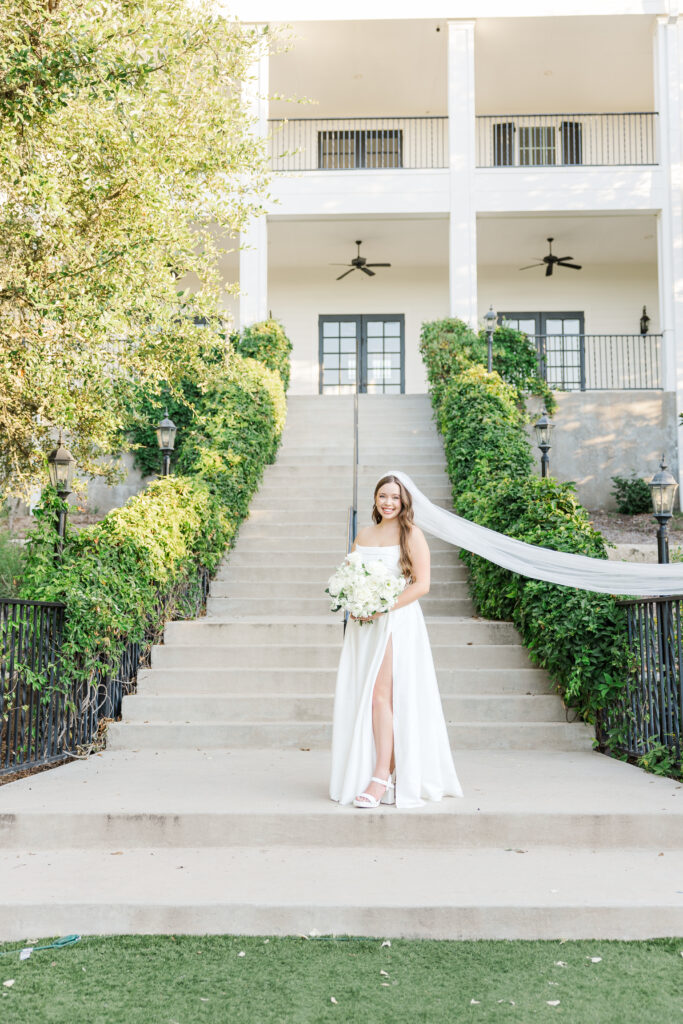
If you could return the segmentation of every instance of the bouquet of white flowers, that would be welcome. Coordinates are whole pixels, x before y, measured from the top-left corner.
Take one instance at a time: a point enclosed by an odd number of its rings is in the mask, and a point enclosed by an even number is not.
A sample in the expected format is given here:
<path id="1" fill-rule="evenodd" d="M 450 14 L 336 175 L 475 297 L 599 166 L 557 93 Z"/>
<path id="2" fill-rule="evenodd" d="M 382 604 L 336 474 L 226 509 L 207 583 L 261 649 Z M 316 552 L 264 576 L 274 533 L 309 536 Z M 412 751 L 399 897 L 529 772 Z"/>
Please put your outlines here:
<path id="1" fill-rule="evenodd" d="M 395 577 L 382 560 L 375 560 L 365 563 L 358 552 L 351 552 L 330 578 L 325 592 L 329 594 L 331 599 L 331 612 L 342 609 L 357 618 L 363 618 L 387 611 L 392 607 L 407 584 L 405 577 Z"/>

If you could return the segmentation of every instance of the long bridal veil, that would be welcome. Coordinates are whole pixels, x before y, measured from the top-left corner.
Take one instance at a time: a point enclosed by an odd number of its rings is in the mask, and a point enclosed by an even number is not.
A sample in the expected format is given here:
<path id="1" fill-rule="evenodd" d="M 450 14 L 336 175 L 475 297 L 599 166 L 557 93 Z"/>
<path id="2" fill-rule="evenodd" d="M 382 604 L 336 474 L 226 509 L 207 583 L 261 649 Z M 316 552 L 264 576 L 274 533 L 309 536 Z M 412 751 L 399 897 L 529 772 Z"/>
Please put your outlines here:
<path id="1" fill-rule="evenodd" d="M 426 532 L 459 547 L 483 557 L 505 568 L 530 578 L 590 591 L 619 595 L 640 596 L 665 596 L 683 593 L 683 563 L 661 565 L 610 561 L 548 549 L 511 538 L 462 518 L 432 503 L 419 489 L 408 475 L 400 471 L 389 471 L 402 482 L 412 496 L 415 523 Z"/>

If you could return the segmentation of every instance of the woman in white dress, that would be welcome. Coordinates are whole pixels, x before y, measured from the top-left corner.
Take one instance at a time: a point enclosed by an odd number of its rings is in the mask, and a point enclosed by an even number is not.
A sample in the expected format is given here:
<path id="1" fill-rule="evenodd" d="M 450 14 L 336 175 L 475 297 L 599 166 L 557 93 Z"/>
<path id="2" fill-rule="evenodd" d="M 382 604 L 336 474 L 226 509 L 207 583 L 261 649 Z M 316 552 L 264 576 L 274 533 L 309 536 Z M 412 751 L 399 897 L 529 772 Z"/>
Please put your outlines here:
<path id="1" fill-rule="evenodd" d="M 418 600 L 430 590 L 430 553 L 423 532 L 414 524 L 411 495 L 396 475 L 383 476 L 375 488 L 372 513 L 373 525 L 360 531 L 353 546 L 367 562 L 380 559 L 398 576 L 403 574 L 409 582 L 389 613 L 379 613 L 362 624 L 351 617 L 347 626 L 338 670 L 334 708 L 330 796 L 338 802 L 368 808 L 395 802 L 398 808 L 421 806 L 424 799 L 439 800 L 444 796 L 463 796 L 453 762 L 426 627 Z"/>

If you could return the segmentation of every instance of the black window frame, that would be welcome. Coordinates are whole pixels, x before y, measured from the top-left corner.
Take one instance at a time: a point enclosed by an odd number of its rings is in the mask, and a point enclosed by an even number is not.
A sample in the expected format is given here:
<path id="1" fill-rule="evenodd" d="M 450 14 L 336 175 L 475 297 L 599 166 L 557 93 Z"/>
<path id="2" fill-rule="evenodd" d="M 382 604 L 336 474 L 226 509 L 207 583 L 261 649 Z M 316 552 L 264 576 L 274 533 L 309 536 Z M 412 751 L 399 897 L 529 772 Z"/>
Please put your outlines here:
<path id="1" fill-rule="evenodd" d="M 319 314 L 318 321 L 319 342 L 318 355 L 318 394 L 326 393 L 323 386 L 324 323 L 329 322 L 354 322 L 356 326 L 357 347 L 356 356 L 356 390 L 360 393 L 367 393 L 368 354 L 367 347 L 367 325 L 371 322 L 399 322 L 400 326 L 400 393 L 405 394 L 405 314 Z M 358 356 L 358 347 L 360 347 L 360 360 Z M 382 393 L 398 393 L 396 392 L 378 392 Z"/>

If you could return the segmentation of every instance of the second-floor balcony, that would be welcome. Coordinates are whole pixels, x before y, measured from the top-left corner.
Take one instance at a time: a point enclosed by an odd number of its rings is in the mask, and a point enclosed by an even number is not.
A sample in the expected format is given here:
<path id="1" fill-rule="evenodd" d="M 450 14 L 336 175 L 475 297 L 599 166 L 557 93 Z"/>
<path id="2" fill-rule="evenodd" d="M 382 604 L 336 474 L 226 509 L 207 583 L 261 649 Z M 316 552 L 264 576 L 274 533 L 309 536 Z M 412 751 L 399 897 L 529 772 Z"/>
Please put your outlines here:
<path id="1" fill-rule="evenodd" d="M 653 112 L 496 115 L 476 116 L 476 166 L 482 168 L 540 168 L 588 166 L 651 166 L 657 164 L 657 114 Z M 448 118 L 444 116 L 357 118 L 303 118 L 270 120 L 272 170 L 284 172 L 423 169 L 448 168 Z"/>

